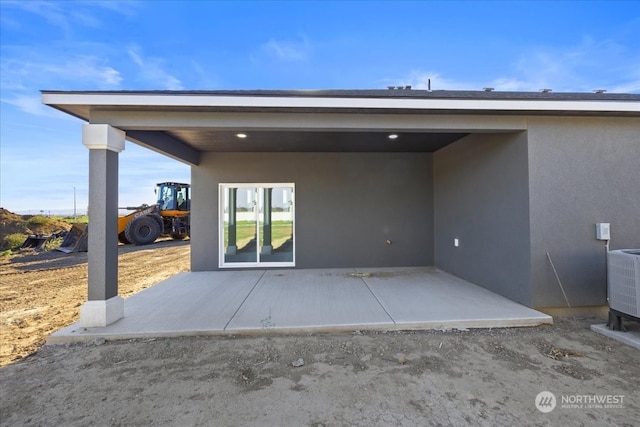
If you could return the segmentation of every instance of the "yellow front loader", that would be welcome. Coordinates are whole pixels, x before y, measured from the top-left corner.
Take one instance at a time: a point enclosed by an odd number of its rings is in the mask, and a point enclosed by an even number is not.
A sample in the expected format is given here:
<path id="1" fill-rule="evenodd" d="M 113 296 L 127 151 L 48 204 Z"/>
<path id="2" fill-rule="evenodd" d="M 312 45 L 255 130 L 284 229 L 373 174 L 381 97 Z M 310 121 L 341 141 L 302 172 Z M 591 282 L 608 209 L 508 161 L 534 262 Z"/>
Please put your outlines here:
<path id="1" fill-rule="evenodd" d="M 128 244 L 144 245 L 152 243 L 160 236 L 170 236 L 174 239 L 181 240 L 189 236 L 190 232 L 190 184 L 165 182 L 157 184 L 156 192 L 158 197 L 156 204 L 151 206 L 145 205 L 132 208 L 128 207 L 122 209 L 133 210 L 130 214 L 118 217 L 118 238 L 121 243 Z"/>

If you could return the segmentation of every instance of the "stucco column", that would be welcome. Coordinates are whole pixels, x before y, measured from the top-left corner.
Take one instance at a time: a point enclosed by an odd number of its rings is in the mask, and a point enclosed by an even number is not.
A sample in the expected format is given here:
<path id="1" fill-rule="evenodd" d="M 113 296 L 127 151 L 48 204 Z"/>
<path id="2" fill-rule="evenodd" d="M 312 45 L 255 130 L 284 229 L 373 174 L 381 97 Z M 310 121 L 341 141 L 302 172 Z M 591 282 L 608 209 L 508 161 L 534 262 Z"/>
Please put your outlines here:
<path id="1" fill-rule="evenodd" d="M 105 326 L 118 320 L 124 316 L 124 299 L 118 295 L 118 242 L 117 238 L 118 196 L 118 155 L 125 147 L 125 132 L 106 124 L 84 124 L 83 129 L 83 143 L 89 150 L 89 223 L 88 246 L 88 301 L 80 308 L 80 325 L 86 327 L 96 327 Z"/>

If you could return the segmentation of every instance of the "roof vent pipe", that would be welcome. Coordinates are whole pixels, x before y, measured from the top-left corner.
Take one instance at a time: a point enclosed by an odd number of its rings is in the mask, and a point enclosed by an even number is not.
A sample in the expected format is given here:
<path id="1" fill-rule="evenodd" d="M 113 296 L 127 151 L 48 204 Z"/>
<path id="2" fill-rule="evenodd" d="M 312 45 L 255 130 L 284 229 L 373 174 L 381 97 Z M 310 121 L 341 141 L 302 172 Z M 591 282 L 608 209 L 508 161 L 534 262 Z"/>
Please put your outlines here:
<path id="1" fill-rule="evenodd" d="M 429 77 L 428 82 L 428 91 L 431 91 L 431 80 Z"/>
<path id="2" fill-rule="evenodd" d="M 490 87 L 486 87 L 482 89 L 486 92 L 490 92 L 494 91 L 494 88 Z"/>
<path id="3" fill-rule="evenodd" d="M 539 92 L 544 93 L 548 93 L 552 92 L 552 89 L 548 88 L 543 88 L 545 89 L 540 89 Z"/>
<path id="4" fill-rule="evenodd" d="M 601 94 L 607 92 L 607 90 L 605 89 L 597 89 L 593 91 L 594 93 Z"/>

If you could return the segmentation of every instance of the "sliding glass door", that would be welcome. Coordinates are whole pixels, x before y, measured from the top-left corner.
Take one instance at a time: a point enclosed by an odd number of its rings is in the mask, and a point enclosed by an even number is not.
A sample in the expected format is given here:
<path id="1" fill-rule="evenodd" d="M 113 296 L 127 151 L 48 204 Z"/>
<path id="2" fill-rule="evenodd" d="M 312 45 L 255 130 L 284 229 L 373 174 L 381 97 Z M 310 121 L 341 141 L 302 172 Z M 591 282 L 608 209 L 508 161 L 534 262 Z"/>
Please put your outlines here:
<path id="1" fill-rule="evenodd" d="M 219 267 L 228 267 L 295 266 L 294 216 L 294 184 L 263 184 L 220 184 L 219 192 L 220 198 L 220 247 Z"/>

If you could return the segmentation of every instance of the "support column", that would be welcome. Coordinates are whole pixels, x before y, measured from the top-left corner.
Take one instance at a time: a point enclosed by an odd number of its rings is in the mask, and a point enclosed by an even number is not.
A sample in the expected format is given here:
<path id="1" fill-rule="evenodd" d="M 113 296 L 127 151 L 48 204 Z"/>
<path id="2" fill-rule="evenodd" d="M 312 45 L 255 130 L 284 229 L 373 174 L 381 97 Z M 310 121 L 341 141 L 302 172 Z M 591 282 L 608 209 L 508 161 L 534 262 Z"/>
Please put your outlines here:
<path id="1" fill-rule="evenodd" d="M 228 210 L 228 240 L 225 255 L 236 255 L 237 251 L 237 243 L 236 230 L 237 214 L 236 216 L 237 208 L 237 188 L 228 188 L 228 197 L 229 201 Z"/>
<path id="2" fill-rule="evenodd" d="M 118 154 L 125 148 L 125 132 L 106 124 L 84 124 L 83 129 L 83 143 L 89 150 L 89 220 L 88 253 L 88 301 L 80 308 L 80 325 L 86 327 L 99 327 L 111 324 L 124 316 L 124 299 L 118 295 L 118 223 Z"/>
<path id="3" fill-rule="evenodd" d="M 272 188 L 264 188 L 263 207 L 263 225 L 262 238 L 263 242 L 260 254 L 263 255 L 271 255 L 273 250 L 272 241 Z"/>

